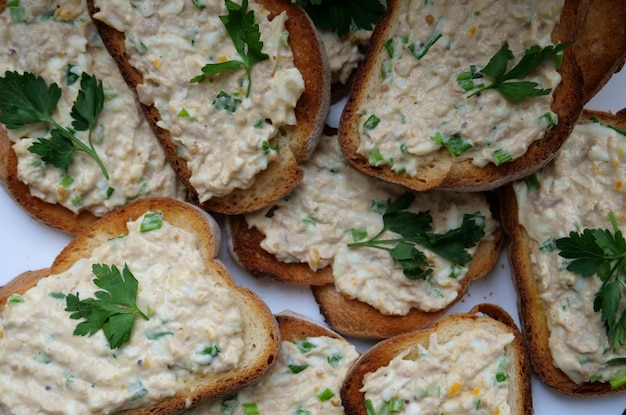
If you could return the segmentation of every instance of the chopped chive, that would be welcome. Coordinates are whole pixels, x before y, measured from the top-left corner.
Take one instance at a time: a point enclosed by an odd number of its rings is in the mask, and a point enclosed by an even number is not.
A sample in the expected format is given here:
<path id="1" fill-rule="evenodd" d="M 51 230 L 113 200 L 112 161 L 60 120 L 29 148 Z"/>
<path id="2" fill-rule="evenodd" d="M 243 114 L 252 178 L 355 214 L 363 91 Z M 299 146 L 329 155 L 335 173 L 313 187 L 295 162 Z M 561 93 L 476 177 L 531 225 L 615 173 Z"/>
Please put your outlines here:
<path id="1" fill-rule="evenodd" d="M 497 149 L 493 151 L 494 162 L 496 166 L 498 166 L 507 162 L 509 162 L 513 159 L 512 155 L 507 152 L 501 149 Z"/>
<path id="2" fill-rule="evenodd" d="M 159 229 L 163 226 L 163 213 L 147 213 L 144 217 L 142 222 L 140 226 L 140 232 L 146 232 Z"/>
<path id="3" fill-rule="evenodd" d="M 470 140 L 462 138 L 459 134 L 455 134 L 451 136 L 445 137 L 439 132 L 431 137 L 431 140 L 438 144 L 446 147 L 451 154 L 455 157 L 457 157 L 464 153 L 473 147 L 473 145 Z"/>
<path id="4" fill-rule="evenodd" d="M 295 343 L 295 344 L 302 353 L 307 353 L 314 349 L 317 346 L 306 339 L 303 339 L 296 342 Z"/>
<path id="5" fill-rule="evenodd" d="M 327 387 L 324 391 L 317 396 L 320 402 L 325 402 L 331 399 L 335 396 L 334 392 L 328 388 Z"/>
<path id="6" fill-rule="evenodd" d="M 310 365 L 304 364 L 306 365 L 295 365 L 292 364 L 288 365 L 289 370 L 294 374 L 297 374 L 305 370 Z"/>
<path id="7" fill-rule="evenodd" d="M 419 48 L 416 48 L 415 43 L 411 44 L 408 48 L 416 59 L 420 60 L 427 54 L 430 49 L 436 42 L 438 40 L 442 37 L 442 33 L 433 33 L 430 39 L 426 41 L 426 43 Z"/>
<path id="8" fill-rule="evenodd" d="M 363 125 L 365 129 L 370 130 L 376 128 L 380 121 L 380 120 L 376 115 L 372 114 L 368 118 Z"/>

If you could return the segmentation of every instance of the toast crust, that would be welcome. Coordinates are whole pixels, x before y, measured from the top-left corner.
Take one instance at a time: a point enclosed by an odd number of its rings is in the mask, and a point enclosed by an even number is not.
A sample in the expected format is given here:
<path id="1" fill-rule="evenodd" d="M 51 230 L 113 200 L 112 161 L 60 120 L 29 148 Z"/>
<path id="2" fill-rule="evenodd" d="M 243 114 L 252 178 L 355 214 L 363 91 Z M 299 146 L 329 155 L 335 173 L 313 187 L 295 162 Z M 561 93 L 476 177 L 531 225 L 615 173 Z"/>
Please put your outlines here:
<path id="1" fill-rule="evenodd" d="M 100 219 L 66 246 L 57 257 L 49 269 L 28 272 L 19 276 L 0 289 L 0 305 L 4 305 L 11 294 L 23 292 L 34 285 L 41 278 L 67 270 L 79 259 L 90 255 L 92 250 L 109 239 L 126 232 L 126 223 L 136 219 L 147 211 L 162 212 L 164 220 L 199 235 L 199 245 L 208 266 L 220 280 L 231 289 L 244 318 L 244 343 L 249 346 L 250 353 L 246 353 L 236 372 L 226 372 L 209 377 L 181 378 L 186 387 L 184 393 L 163 400 L 151 406 L 120 412 L 126 414 L 170 414 L 177 413 L 188 407 L 190 403 L 194 405 L 207 399 L 225 394 L 260 378 L 276 361 L 280 340 L 280 333 L 275 319 L 265 303 L 249 289 L 236 286 L 229 272 L 216 258 L 221 241 L 218 225 L 213 219 L 195 207 L 187 203 L 165 198 L 145 198 L 132 203 Z"/>
<path id="2" fill-rule="evenodd" d="M 531 174 L 549 161 L 560 147 L 571 131 L 583 107 L 583 75 L 572 48 L 566 48 L 564 52 L 563 63 L 559 70 L 562 80 L 554 91 L 554 100 L 551 108 L 558 116 L 559 123 L 548 131 L 543 138 L 531 144 L 523 156 L 513 161 L 496 166 L 492 162 L 481 168 L 474 166 L 470 160 L 456 160 L 444 147 L 435 154 L 433 162 L 420 166 L 420 172 L 415 176 L 404 173 L 397 173 L 385 165 L 377 167 L 371 165 L 366 157 L 356 152 L 359 144 L 358 121 L 360 114 L 358 109 L 360 103 L 367 99 L 367 95 L 379 77 L 380 59 L 378 51 L 382 50 L 400 7 L 398 1 L 393 0 L 388 2 L 388 11 L 381 19 L 373 32 L 368 54 L 358 70 L 340 122 L 339 133 L 342 150 L 350 162 L 357 168 L 366 173 L 387 181 L 400 184 L 417 191 L 422 191 L 435 188 L 460 191 L 478 191 L 491 190 L 501 186 L 508 182 Z M 553 43 L 575 40 L 589 6 L 587 0 L 577 1 L 566 0 L 560 21 L 556 26 L 552 34 Z"/>
<path id="3" fill-rule="evenodd" d="M 8 137 L 4 128 L 0 125 L 0 182 L 8 195 L 32 217 L 37 220 L 47 225 L 67 233 L 76 235 L 94 223 L 99 218 L 87 211 L 82 211 L 78 215 L 60 205 L 48 203 L 38 198 L 31 195 L 29 187 L 17 178 L 17 158 L 12 147 L 12 142 Z"/>
<path id="4" fill-rule="evenodd" d="M 472 281 L 482 277 L 490 271 L 497 260 L 504 240 L 502 230 L 498 229 L 494 241 L 484 241 L 480 243 L 469 266 L 469 270 L 459 288 L 457 298 L 442 310 L 429 312 L 413 309 L 405 316 L 389 315 L 384 315 L 368 304 L 357 300 L 348 298 L 336 290 L 333 284 L 329 284 L 311 287 L 315 299 L 319 306 L 320 311 L 328 325 L 341 334 L 366 339 L 386 339 L 406 332 L 423 328 L 428 326 L 445 314 L 456 303 L 461 299 Z"/>
<path id="5" fill-rule="evenodd" d="M 584 76 L 584 102 L 588 101 L 595 96 L 600 89 L 605 85 L 613 74 L 621 70 L 626 59 L 626 27 L 623 23 L 626 19 L 626 2 L 618 0 L 591 0 L 591 5 L 586 16 L 578 39 L 572 46 Z"/>
<path id="6" fill-rule="evenodd" d="M 549 343 L 550 332 L 546 312 L 538 285 L 535 281 L 529 246 L 528 242 L 529 238 L 524 228 L 520 225 L 517 214 L 517 208 L 518 204 L 512 184 L 508 184 L 499 190 L 501 201 L 501 219 L 504 230 L 508 237 L 508 254 L 512 272 L 513 281 L 518 294 L 518 306 L 521 328 L 527 343 L 530 356 L 531 367 L 541 381 L 551 388 L 561 393 L 572 396 L 585 397 L 600 396 L 626 392 L 626 386 L 611 390 L 609 383 L 589 382 L 579 384 L 575 383 L 562 371 L 554 365 Z M 617 126 L 626 127 L 626 111 L 623 110 L 614 115 L 596 111 L 584 110 L 581 120 L 596 117 Z"/>
<path id="7" fill-rule="evenodd" d="M 283 127 L 278 137 L 279 158 L 268 165 L 268 167 L 257 175 L 253 185 L 247 189 L 236 189 L 227 195 L 212 198 L 201 204 L 195 190 L 189 180 L 191 173 L 185 160 L 179 157 L 176 146 L 169 131 L 156 125 L 161 119 L 159 112 L 153 105 L 142 104 L 142 109 L 166 151 L 166 156 L 182 182 L 189 189 L 191 201 L 209 211 L 227 214 L 239 214 L 256 210 L 283 196 L 296 187 L 303 177 L 303 172 L 297 165 L 307 159 L 317 144 L 330 108 L 330 71 L 326 54 L 316 29 L 309 17 L 299 6 L 283 0 L 257 0 L 268 9 L 272 18 L 285 10 L 289 16 L 285 24 L 289 34 L 289 43 L 293 52 L 295 65 L 301 72 L 305 85 L 305 89 L 295 107 L 296 125 Z M 125 48 L 125 34 L 110 27 L 94 18 L 101 36 L 107 48 L 118 64 L 123 75 L 130 87 L 135 88 L 144 81 L 142 74 L 130 64 L 128 53 Z M 91 16 L 97 12 L 93 0 L 87 0 Z"/>
<path id="8" fill-rule="evenodd" d="M 427 347 L 430 333 L 437 332 L 439 339 L 443 342 L 465 330 L 472 325 L 480 325 L 500 333 L 513 333 L 515 337 L 511 345 L 506 347 L 506 354 L 510 358 L 511 366 L 512 391 L 510 403 L 513 414 L 529 414 L 533 413 L 530 374 L 527 351 L 521 334 L 511 317 L 500 307 L 490 304 L 479 304 L 466 314 L 455 314 L 449 315 L 439 320 L 427 329 L 411 331 L 382 341 L 375 345 L 361 356 L 348 374 L 341 389 L 341 396 L 347 415 L 367 414 L 364 403 L 365 395 L 360 390 L 363 386 L 363 378 L 366 373 L 373 372 L 380 367 L 385 366 L 395 357 L 407 349 L 419 343 Z M 415 357 L 410 354 L 405 357 L 409 359 Z"/>

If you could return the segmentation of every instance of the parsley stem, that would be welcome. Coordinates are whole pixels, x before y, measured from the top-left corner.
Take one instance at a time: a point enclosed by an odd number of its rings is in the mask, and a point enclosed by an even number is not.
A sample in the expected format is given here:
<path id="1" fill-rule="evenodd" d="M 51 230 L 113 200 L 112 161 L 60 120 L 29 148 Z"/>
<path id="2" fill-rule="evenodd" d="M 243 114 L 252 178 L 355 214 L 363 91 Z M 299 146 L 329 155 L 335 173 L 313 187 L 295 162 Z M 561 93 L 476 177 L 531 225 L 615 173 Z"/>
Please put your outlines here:
<path id="1" fill-rule="evenodd" d="M 379 235 L 369 240 L 365 241 L 349 243 L 348 246 L 351 247 L 370 246 L 372 247 L 384 244 L 407 241 L 406 240 L 405 238 L 386 239 L 384 240 L 378 240 L 375 238 Z M 390 250 L 389 249 L 381 247 L 379 248 L 384 249 Z"/>
<path id="2" fill-rule="evenodd" d="M 92 128 L 89 129 L 88 134 L 88 138 L 89 146 L 75 136 L 71 131 L 57 123 L 56 121 L 47 115 L 42 114 L 42 120 L 52 125 L 62 133 L 65 137 L 69 139 L 77 146 L 76 150 L 85 152 L 89 155 L 95 160 L 104 176 L 108 181 L 109 176 L 107 171 L 102 161 L 98 155 L 93 145 L 92 138 Z"/>

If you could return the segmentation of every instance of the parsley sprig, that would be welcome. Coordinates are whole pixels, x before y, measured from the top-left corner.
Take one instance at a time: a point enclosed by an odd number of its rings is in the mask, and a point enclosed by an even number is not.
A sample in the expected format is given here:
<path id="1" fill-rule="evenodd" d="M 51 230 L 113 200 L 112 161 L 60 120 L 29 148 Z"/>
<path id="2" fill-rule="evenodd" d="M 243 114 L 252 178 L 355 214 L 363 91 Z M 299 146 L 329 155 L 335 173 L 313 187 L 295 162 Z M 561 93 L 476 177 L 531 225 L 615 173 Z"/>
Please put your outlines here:
<path id="1" fill-rule="evenodd" d="M 73 334 L 82 336 L 95 334 L 98 330 L 102 329 L 111 349 L 119 348 L 130 340 L 135 318 L 138 315 L 148 321 L 148 316 L 137 307 L 136 302 L 138 283 L 126 264 L 122 274 L 114 264 L 111 268 L 104 264 L 93 264 L 92 270 L 96 277 L 93 281 L 95 285 L 105 290 L 95 292 L 95 298 L 80 299 L 78 294 L 67 294 L 65 311 L 71 312 L 70 319 L 85 319 L 76 326 Z"/>
<path id="2" fill-rule="evenodd" d="M 388 251 L 392 257 L 403 269 L 404 275 L 410 279 L 424 279 L 432 273 L 432 267 L 427 261 L 425 253 L 418 248 L 418 244 L 456 265 L 466 265 L 473 257 L 465 250 L 476 245 L 485 235 L 484 231 L 485 217 L 479 212 L 464 215 L 461 226 L 450 230 L 443 234 L 432 233 L 432 216 L 427 212 L 420 212 L 416 213 L 407 211 L 416 196 L 407 192 L 394 201 L 387 204 L 383 213 L 383 228 L 373 237 L 367 240 L 350 243 L 348 247 L 372 247 Z M 385 239 L 380 239 L 382 234 L 389 231 L 399 234 L 401 238 Z"/>
<path id="3" fill-rule="evenodd" d="M 251 87 L 251 68 L 254 63 L 260 62 L 270 57 L 262 51 L 263 43 L 260 39 L 261 36 L 259 26 L 256 21 L 254 11 L 248 9 L 248 0 L 243 0 L 241 6 L 229 0 L 224 0 L 228 11 L 228 15 L 219 16 L 233 42 L 234 45 L 242 60 L 230 60 L 223 62 L 206 64 L 202 69 L 202 74 L 192 78 L 190 82 L 195 83 L 201 82 L 208 76 L 215 75 L 220 73 L 233 71 L 243 67 L 246 71 L 248 82 L 246 96 L 249 96 Z"/>
<path id="4" fill-rule="evenodd" d="M 110 178 L 105 167 L 95 150 L 92 140 L 93 130 L 104 105 L 104 94 L 102 82 L 97 80 L 94 76 L 83 73 L 81 79 L 81 88 L 71 110 L 72 124 L 73 129 L 61 126 L 51 115 L 61 96 L 63 90 L 55 83 L 47 84 L 43 78 L 28 72 L 21 74 L 9 70 L 0 80 L 0 121 L 9 129 L 18 129 L 30 124 L 45 123 L 53 127 L 50 133 L 50 138 L 39 138 L 27 149 L 32 153 L 40 155 L 44 163 L 50 164 L 63 169 L 68 167 L 71 162 L 72 154 L 76 151 L 81 151 L 86 153 L 96 161 L 106 179 Z M 75 131 L 88 131 L 88 145 L 76 136 Z"/>
<path id="5" fill-rule="evenodd" d="M 295 0 L 293 1 L 304 9 L 318 28 L 335 32 L 340 36 L 342 36 L 352 30 L 360 29 L 371 30 L 384 12 L 385 8 L 384 4 L 377 0 L 345 0 L 341 1 L 331 0 Z"/>
<path id="6" fill-rule="evenodd" d="M 601 320 L 605 327 L 607 337 L 611 346 L 615 351 L 626 344 L 626 309 L 620 309 L 622 294 L 626 289 L 626 241 L 618 227 L 614 214 L 610 211 L 609 218 L 613 228 L 613 233 L 608 229 L 584 229 L 582 233 L 571 231 L 568 237 L 560 238 L 555 241 L 560 256 L 571 260 L 566 269 L 583 277 L 591 277 L 595 275 L 602 281 L 601 286 L 594 298 L 593 308 L 595 312 L 601 312 Z"/>
<path id="7" fill-rule="evenodd" d="M 495 89 L 504 95 L 516 101 L 523 101 L 526 97 L 548 95 L 552 89 L 541 89 L 536 82 L 521 80 L 528 76 L 549 58 L 555 58 L 570 44 L 568 42 L 542 48 L 537 45 L 528 48 L 521 59 L 514 67 L 507 71 L 508 64 L 514 57 L 506 41 L 482 70 L 477 71 L 476 66 L 472 65 L 469 71 L 461 73 L 457 78 L 458 84 L 466 91 L 472 91 L 467 97 L 472 97 L 487 89 Z M 482 79 L 486 75 L 490 76 L 493 81 L 486 85 L 475 80 Z"/>

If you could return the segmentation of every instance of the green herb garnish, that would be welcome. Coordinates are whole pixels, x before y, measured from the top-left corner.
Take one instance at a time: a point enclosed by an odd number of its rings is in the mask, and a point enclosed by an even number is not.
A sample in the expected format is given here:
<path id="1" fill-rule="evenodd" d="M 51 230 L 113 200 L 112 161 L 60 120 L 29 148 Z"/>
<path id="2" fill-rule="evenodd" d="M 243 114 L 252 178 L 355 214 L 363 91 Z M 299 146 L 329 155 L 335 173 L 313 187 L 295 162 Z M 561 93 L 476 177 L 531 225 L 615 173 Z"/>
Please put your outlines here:
<path id="1" fill-rule="evenodd" d="M 601 320 L 605 327 L 607 337 L 612 348 L 616 350 L 626 344 L 626 309 L 620 311 L 620 303 L 623 293 L 626 289 L 626 241 L 618 227 L 614 214 L 610 211 L 609 218 L 613 228 L 613 233 L 607 229 L 584 229 L 582 233 L 571 231 L 568 237 L 560 238 L 555 241 L 560 256 L 572 260 L 567 266 L 567 270 L 583 277 L 591 277 L 595 275 L 602 281 L 601 286 L 594 298 L 593 308 L 595 312 L 601 312 Z"/>
<path id="2" fill-rule="evenodd" d="M 369 415 L 387 415 L 398 412 L 402 411 L 405 402 L 401 399 L 395 399 L 387 400 L 383 401 L 380 411 L 376 411 L 372 402 L 369 398 L 365 402 L 366 413 Z"/>
<path id="3" fill-rule="evenodd" d="M 71 110 L 72 124 L 73 129 L 61 126 L 51 116 L 62 94 L 61 88 L 54 82 L 48 86 L 43 78 L 27 72 L 23 74 L 9 71 L 0 80 L 0 121 L 9 129 L 17 129 L 27 125 L 43 122 L 55 128 L 50 131 L 50 138 L 40 138 L 31 145 L 28 150 L 33 153 L 40 155 L 44 162 L 59 168 L 68 168 L 74 151 L 83 151 L 92 157 L 98 164 L 105 178 L 109 178 L 108 174 L 92 143 L 92 133 L 98 117 L 103 108 L 104 96 L 102 83 L 93 76 L 83 73 L 81 79 L 81 88 Z M 88 130 L 88 146 L 75 136 L 75 132 Z"/>
<path id="4" fill-rule="evenodd" d="M 66 311 L 71 312 L 70 319 L 85 319 L 76 326 L 73 334 L 82 336 L 87 335 L 91 336 L 102 329 L 111 349 L 116 349 L 129 342 L 136 314 L 148 321 L 149 317 L 136 306 L 136 299 L 138 283 L 126 264 L 122 274 L 114 264 L 111 268 L 104 264 L 94 264 L 91 271 L 97 276 L 93 281 L 95 285 L 106 291 L 95 291 L 95 298 L 80 300 L 79 293 L 66 295 Z"/>
<path id="5" fill-rule="evenodd" d="M 242 67 L 245 69 L 248 81 L 246 96 L 249 96 L 251 85 L 251 66 L 255 63 L 268 59 L 270 56 L 262 52 L 263 43 L 260 39 L 260 30 L 258 24 L 255 19 L 254 11 L 248 11 L 248 0 L 243 0 L 241 6 L 229 0 L 225 0 L 225 4 L 228 10 L 228 15 L 219 16 L 233 42 L 234 45 L 242 60 L 231 60 L 219 63 L 205 65 L 202 69 L 202 74 L 193 78 L 190 82 L 195 83 L 201 82 L 208 76 L 224 72 L 234 71 Z"/>
<path id="6" fill-rule="evenodd" d="M 458 134 L 453 135 L 444 137 L 441 133 L 437 132 L 436 134 L 431 137 L 431 140 L 436 143 L 447 148 L 451 155 L 457 157 L 464 153 L 473 147 L 473 145 L 471 141 L 462 137 Z"/>
<path id="7" fill-rule="evenodd" d="M 595 123 L 599 124 L 607 128 L 611 129 L 620 134 L 626 136 L 626 130 L 612 125 L 602 123 L 599 119 L 600 118 L 593 116 L 590 120 Z"/>
<path id="8" fill-rule="evenodd" d="M 385 6 L 379 0 L 344 0 L 340 1 L 326 0 L 292 0 L 304 9 L 318 28 L 335 32 L 340 36 L 342 36 L 352 30 L 362 29 L 371 30 L 385 10 Z"/>
<path id="9" fill-rule="evenodd" d="M 259 415 L 260 413 L 258 409 L 257 404 L 253 403 L 247 403 L 242 405 L 244 415 Z"/>
<path id="10" fill-rule="evenodd" d="M 156 213 L 146 213 L 144 216 L 140 225 L 140 232 L 144 233 L 155 230 L 161 229 L 163 225 L 163 215 L 160 211 Z"/>
<path id="11" fill-rule="evenodd" d="M 421 60 L 428 52 L 433 45 L 442 37 L 442 33 L 435 32 L 425 43 L 421 44 L 413 43 L 408 46 L 408 48 L 411 53 L 417 60 Z"/>
<path id="12" fill-rule="evenodd" d="M 416 213 L 407 211 L 416 195 L 407 192 L 393 202 L 388 203 L 383 214 L 383 227 L 378 234 L 367 240 L 348 244 L 349 247 L 372 247 L 388 251 L 392 257 L 403 269 L 405 276 L 410 279 L 424 279 L 432 273 L 431 265 L 426 261 L 426 255 L 417 246 L 423 246 L 438 255 L 456 265 L 464 265 L 473 259 L 466 249 L 473 247 L 484 237 L 484 217 L 481 213 L 465 214 L 460 227 L 449 231 L 444 234 L 437 234 L 432 232 L 432 216 L 426 212 L 420 212 Z M 379 239 L 387 230 L 400 235 L 400 238 L 386 239 Z"/>
<path id="13" fill-rule="evenodd" d="M 297 374 L 303 371 L 309 367 L 309 365 L 307 364 L 301 365 L 289 364 L 288 367 L 292 374 Z"/>
<path id="14" fill-rule="evenodd" d="M 325 402 L 331 399 L 335 396 L 335 394 L 331 389 L 327 388 L 323 391 L 317 396 L 319 401 L 321 402 Z"/>
<path id="15" fill-rule="evenodd" d="M 509 44 L 505 42 L 482 70 L 476 71 L 475 67 L 470 66 L 470 71 L 464 72 L 457 77 L 457 81 L 462 88 L 467 91 L 472 91 L 467 97 L 472 97 L 487 89 L 496 89 L 504 95 L 516 101 L 521 101 L 530 96 L 538 96 L 550 94 L 551 89 L 538 89 L 539 83 L 521 80 L 529 75 L 534 71 L 545 61 L 550 58 L 554 58 L 562 52 L 564 48 L 568 46 L 568 42 L 542 48 L 538 44 L 526 49 L 523 57 L 514 67 L 507 71 L 508 61 L 513 59 L 513 55 L 509 48 Z M 489 75 L 494 81 L 488 85 L 480 84 L 474 84 L 473 80 L 481 77 L 481 75 Z"/>

